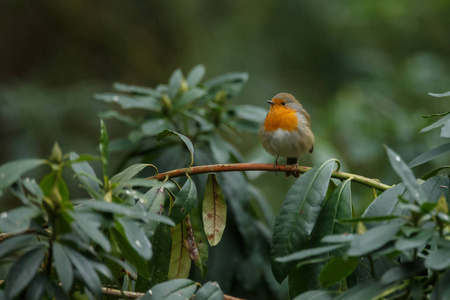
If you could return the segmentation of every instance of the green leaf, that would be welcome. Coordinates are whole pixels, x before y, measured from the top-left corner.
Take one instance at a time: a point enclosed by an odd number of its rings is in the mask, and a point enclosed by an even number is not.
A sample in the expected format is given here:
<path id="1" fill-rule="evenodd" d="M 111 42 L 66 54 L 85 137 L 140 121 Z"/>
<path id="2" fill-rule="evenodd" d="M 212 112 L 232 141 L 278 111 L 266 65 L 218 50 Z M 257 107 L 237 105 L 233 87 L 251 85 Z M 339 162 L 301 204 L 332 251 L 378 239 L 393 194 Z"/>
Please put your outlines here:
<path id="1" fill-rule="evenodd" d="M 426 180 L 432 177 L 437 175 L 441 170 L 450 169 L 450 165 L 445 165 L 440 167 L 439 167 L 428 172 L 421 177 L 422 180 Z"/>
<path id="2" fill-rule="evenodd" d="M 42 180 L 39 185 L 43 193 L 46 197 L 51 197 L 52 189 L 54 188 L 55 180 L 58 181 L 58 190 L 62 200 L 64 201 L 68 201 L 69 199 L 69 192 L 67 186 L 64 181 L 56 171 L 51 171 L 53 172 L 48 173 Z"/>
<path id="3" fill-rule="evenodd" d="M 445 125 L 450 118 L 450 114 L 448 114 L 446 115 L 430 125 L 426 127 L 421 130 L 420 129 L 420 133 L 427 132 Z"/>
<path id="4" fill-rule="evenodd" d="M 172 182 L 162 182 L 158 180 L 154 179 L 136 178 L 134 179 L 127 180 L 125 181 L 121 181 L 121 182 L 124 186 L 135 187 L 156 187 L 161 188 L 159 187 L 166 188 L 171 188 L 175 186 Z"/>
<path id="5" fill-rule="evenodd" d="M 114 110 L 109 110 L 107 111 L 98 113 L 99 118 L 104 119 L 109 119 L 113 118 L 124 124 L 134 128 L 139 126 L 139 123 L 131 117 L 123 115 Z"/>
<path id="6" fill-rule="evenodd" d="M 373 299 L 380 299 L 376 297 L 381 295 L 387 290 L 393 286 L 387 285 L 383 285 L 375 280 L 372 279 L 356 285 L 339 296 L 332 299 L 337 300 L 350 300 Z"/>
<path id="7" fill-rule="evenodd" d="M 135 164 L 126 168 L 126 169 L 115 175 L 110 179 L 111 183 L 116 184 L 117 184 L 115 188 L 113 190 L 114 195 L 118 195 L 123 188 L 123 184 L 120 183 L 123 181 L 127 181 L 134 177 L 135 176 L 146 167 L 151 166 L 150 164 Z"/>
<path id="8" fill-rule="evenodd" d="M 403 263 L 400 265 L 392 268 L 385 272 L 380 279 L 380 284 L 387 285 L 396 282 L 411 278 L 416 275 L 426 270 L 423 264 L 423 260 L 415 260 L 417 261 Z"/>
<path id="9" fill-rule="evenodd" d="M 308 247 L 310 236 L 316 224 L 324 200 L 331 174 L 335 165 L 335 160 L 331 159 L 324 162 L 316 166 L 297 179 L 289 190 L 284 200 L 275 224 L 271 249 L 272 265 L 272 270 L 276 279 L 280 284 L 294 266 L 291 264 L 283 264 L 275 261 L 275 257 L 281 257 Z"/>
<path id="10" fill-rule="evenodd" d="M 155 286 L 145 294 L 151 296 L 145 299 L 166 300 L 171 300 L 179 298 L 180 299 L 190 299 L 196 290 L 198 285 L 193 281 L 188 279 L 175 279 L 161 283 Z"/>
<path id="11" fill-rule="evenodd" d="M 186 91 L 177 99 L 175 103 L 175 107 L 178 108 L 184 107 L 192 103 L 197 100 L 206 95 L 207 92 L 203 89 L 197 88 L 193 88 L 191 89 Z"/>
<path id="12" fill-rule="evenodd" d="M 194 237 L 198 253 L 191 254 L 191 258 L 193 259 L 195 265 L 200 269 L 202 277 L 206 278 L 207 268 L 206 262 L 208 258 L 208 253 L 209 249 L 206 235 L 204 231 L 202 222 L 199 214 L 194 206 L 189 215 L 190 222 Z M 192 238 L 188 228 L 187 227 L 187 232 L 189 237 Z"/>
<path id="13" fill-rule="evenodd" d="M 197 198 L 197 190 L 195 184 L 189 176 L 187 180 L 180 191 L 176 197 L 175 201 L 171 210 L 169 216 L 175 223 L 179 223 L 185 217 L 186 217 L 191 210 L 194 206 L 196 202 Z"/>
<path id="14" fill-rule="evenodd" d="M 31 281 L 34 277 L 42 263 L 45 257 L 46 249 L 42 247 L 38 247 L 32 249 L 27 252 L 14 262 L 9 271 L 6 280 L 6 292 L 8 296 L 12 299 L 22 291 Z"/>
<path id="15" fill-rule="evenodd" d="M 443 127 L 442 125 L 441 132 L 441 137 L 446 138 L 450 138 L 450 118 L 444 125 Z"/>
<path id="16" fill-rule="evenodd" d="M 169 79 L 168 88 L 168 94 L 169 98 L 173 100 L 175 98 L 179 91 L 181 86 L 181 83 L 183 79 L 183 75 L 180 69 L 176 69 L 172 74 Z"/>
<path id="17" fill-rule="evenodd" d="M 194 147 L 190 139 L 184 135 L 171 130 L 167 130 L 167 129 L 158 134 L 157 139 L 158 141 L 168 136 L 174 135 L 177 136 L 184 142 L 188 149 L 190 153 L 191 157 L 191 162 L 190 167 L 193 165 L 194 161 Z"/>
<path id="18" fill-rule="evenodd" d="M 408 165 L 411 168 L 418 166 L 427 162 L 441 155 L 450 151 L 450 143 L 448 143 L 439 146 L 420 155 L 413 159 Z"/>
<path id="19" fill-rule="evenodd" d="M 25 298 L 25 299 L 30 300 L 39 300 L 43 299 L 44 291 L 45 293 L 49 281 L 47 276 L 39 272 L 29 284 L 26 291 Z"/>
<path id="20" fill-rule="evenodd" d="M 318 278 L 323 265 L 316 263 L 311 264 L 304 264 L 297 267 L 290 272 L 288 277 L 289 295 L 291 299 L 298 295 L 306 291 L 310 290 L 314 290 L 320 288 L 320 284 Z"/>
<path id="21" fill-rule="evenodd" d="M 284 263 L 301 260 L 315 256 L 321 255 L 329 252 L 343 247 L 347 245 L 344 244 L 339 244 L 337 245 L 325 246 L 307 249 L 306 249 L 296 252 L 290 254 L 285 256 L 276 258 L 275 260 L 279 262 Z"/>
<path id="22" fill-rule="evenodd" d="M 430 95 L 434 97 L 445 97 L 450 96 L 450 90 L 449 92 L 441 93 L 427 93 Z"/>
<path id="23" fill-rule="evenodd" d="M 197 291 L 193 300 L 222 300 L 224 299 L 224 295 L 219 286 L 216 282 L 208 282 L 205 284 Z"/>
<path id="24" fill-rule="evenodd" d="M 334 191 L 326 201 L 321 211 L 313 231 L 311 240 L 313 245 L 314 246 L 318 244 L 322 237 L 333 234 L 350 233 L 352 232 L 352 225 L 339 222 L 339 220 L 351 218 L 352 216 L 351 184 L 351 179 L 347 179 L 334 189 Z"/>
<path id="25" fill-rule="evenodd" d="M 185 219 L 174 227 L 171 228 L 172 244 L 170 261 L 168 277 L 170 281 L 172 279 L 183 278 L 187 278 L 189 274 L 191 265 L 191 260 L 188 249 L 185 242 L 187 238 Z"/>
<path id="26" fill-rule="evenodd" d="M 112 235 L 118 246 L 124 258 L 132 264 L 137 270 L 139 274 L 146 279 L 150 279 L 150 274 L 147 265 L 147 261 L 139 254 L 137 252 L 130 244 L 125 236 L 125 234 L 122 227 L 121 227 L 111 230 Z"/>
<path id="27" fill-rule="evenodd" d="M 215 93 L 223 89 L 229 97 L 233 97 L 240 93 L 242 88 L 248 80 L 248 73 L 240 73 L 236 72 L 234 73 L 230 73 L 218 76 L 208 80 L 204 84 L 205 87 L 211 90 L 210 93 Z"/>
<path id="28" fill-rule="evenodd" d="M 360 235 L 356 235 L 351 243 L 351 245 L 347 252 L 348 255 L 353 256 L 361 256 L 367 254 L 376 250 L 380 248 L 395 238 L 403 223 L 393 223 L 391 224 L 383 225 L 375 227 Z"/>
<path id="29" fill-rule="evenodd" d="M 16 235 L 18 236 L 13 236 L 8 238 L 1 241 L 0 245 L 0 258 L 2 258 L 12 252 L 14 252 L 19 251 L 19 250 L 32 245 L 38 243 L 38 237 L 34 235 Z"/>
<path id="30" fill-rule="evenodd" d="M 105 123 L 104 123 L 102 119 L 99 121 L 101 122 L 101 126 L 100 143 L 99 147 L 101 154 L 102 159 L 103 175 L 107 177 L 107 170 L 109 153 L 108 152 L 109 139 L 108 134 Z"/>
<path id="31" fill-rule="evenodd" d="M 96 100 L 100 100 L 109 103 L 116 103 L 120 105 L 124 109 L 141 109 L 149 111 L 155 111 L 157 112 L 161 110 L 161 106 L 160 102 L 156 99 L 152 97 L 137 97 L 125 96 L 120 94 L 112 93 L 104 93 L 100 94 L 95 94 L 94 97 Z"/>
<path id="32" fill-rule="evenodd" d="M 450 265 L 450 248 L 439 248 L 441 249 L 432 250 L 429 254 L 425 261 L 425 266 L 433 270 L 437 270 L 438 271 L 447 269 Z"/>
<path id="33" fill-rule="evenodd" d="M 257 106 L 249 105 L 233 105 L 228 107 L 228 110 L 232 112 L 236 117 L 252 122 L 253 122 L 259 125 L 264 118 L 265 118 L 267 114 L 267 110 Z"/>
<path id="34" fill-rule="evenodd" d="M 90 260 L 80 253 L 72 249 L 67 247 L 63 247 L 64 252 L 68 257 L 74 266 L 82 276 L 80 278 L 86 285 L 90 292 L 92 292 L 96 297 L 101 298 L 102 293 L 101 290 L 101 282 L 99 277 L 97 273 Z"/>
<path id="35" fill-rule="evenodd" d="M 333 298 L 332 297 L 329 293 L 329 292 L 321 290 L 311 290 L 313 291 L 308 291 L 297 296 L 292 300 L 330 300 Z"/>
<path id="36" fill-rule="evenodd" d="M 121 218 L 117 221 L 122 225 L 125 234 L 130 244 L 138 254 L 140 254 L 145 260 L 149 260 L 152 255 L 152 248 L 150 242 L 147 237 L 143 228 L 137 222 L 129 221 Z"/>
<path id="37" fill-rule="evenodd" d="M 150 238 L 152 246 L 154 252 L 152 257 L 148 262 L 148 268 L 150 275 L 150 280 L 140 280 L 139 277 L 136 288 L 138 291 L 138 283 L 140 283 L 142 288 L 139 291 L 145 292 L 151 287 L 157 284 L 168 280 L 169 267 L 172 243 L 171 238 L 170 228 L 164 224 L 160 224 L 156 229 L 154 235 Z"/>
<path id="38" fill-rule="evenodd" d="M 215 126 L 214 125 L 214 124 L 209 121 L 203 116 L 192 112 L 188 110 L 182 110 L 179 112 L 182 116 L 183 115 L 196 121 L 201 129 L 201 131 L 206 132 L 213 130 Z"/>
<path id="39" fill-rule="evenodd" d="M 86 174 L 92 177 L 93 178 L 97 178 L 97 177 L 92 167 L 86 162 L 78 162 L 76 163 L 72 163 L 71 166 L 75 174 Z M 99 184 L 97 181 L 90 178 L 86 176 L 78 176 L 78 178 L 84 188 L 91 194 L 92 192 L 97 193 L 99 192 Z M 79 155 L 71 151 L 70 156 L 70 160 L 73 161 L 78 159 Z"/>
<path id="40" fill-rule="evenodd" d="M 211 149 L 211 153 L 212 153 L 216 162 L 221 164 L 229 162 L 230 156 L 228 145 L 219 135 L 213 134 L 215 135 L 211 135 L 207 136 L 207 139 L 209 143 Z"/>
<path id="41" fill-rule="evenodd" d="M 54 266 L 58 275 L 59 279 L 62 283 L 62 287 L 67 294 L 71 290 L 73 282 L 73 270 L 72 265 L 68 257 L 59 243 L 55 242 L 53 244 L 53 252 Z"/>
<path id="42" fill-rule="evenodd" d="M 396 216 L 388 215 L 386 216 L 379 216 L 363 217 L 348 219 L 341 219 L 337 222 L 342 223 L 351 223 L 355 224 L 361 222 L 365 223 L 368 222 L 380 222 L 393 220 L 399 218 L 399 216 Z"/>
<path id="43" fill-rule="evenodd" d="M 201 81 L 206 71 L 205 66 L 200 64 L 198 65 L 197 65 L 191 70 L 187 76 L 186 81 L 189 86 L 193 86 L 198 85 Z"/>
<path id="44" fill-rule="evenodd" d="M 23 185 L 28 191 L 39 199 L 42 199 L 44 195 L 43 191 L 37 183 L 35 179 L 25 178 L 22 182 Z"/>
<path id="45" fill-rule="evenodd" d="M 23 174 L 41 165 L 46 163 L 46 161 L 42 159 L 22 159 L 6 163 L 0 166 L 0 197 L 2 192 L 8 188 L 12 184 L 18 180 Z"/>
<path id="46" fill-rule="evenodd" d="M 321 271 L 319 276 L 319 280 L 323 288 L 325 288 L 341 281 L 348 277 L 356 268 L 358 266 L 360 259 L 359 257 L 350 257 L 344 258 L 339 256 L 332 259 L 325 265 Z"/>
<path id="47" fill-rule="evenodd" d="M 92 240 L 99 245 L 108 253 L 111 251 L 111 246 L 108 239 L 105 236 L 100 229 L 101 225 L 100 221 L 95 218 L 92 218 L 92 214 L 86 213 L 75 213 L 74 216 L 75 216 L 74 220 L 85 234 Z"/>
<path id="48" fill-rule="evenodd" d="M 440 197 L 444 194 L 446 198 L 449 192 L 449 188 L 450 182 L 449 177 L 445 175 L 437 175 L 428 179 L 423 183 L 422 182 L 421 188 L 426 197 L 427 201 L 426 203 L 437 203 Z"/>
<path id="49" fill-rule="evenodd" d="M 144 95 L 149 95 L 157 98 L 161 96 L 158 92 L 151 88 L 125 84 L 121 83 L 114 83 L 113 85 L 114 89 L 115 89 L 120 92 L 137 94 Z"/>
<path id="50" fill-rule="evenodd" d="M 149 208 L 147 209 L 151 212 L 156 213 L 162 215 L 164 211 L 165 195 L 164 191 L 164 187 L 153 187 L 145 194 L 145 198 L 147 202 L 143 204 Z"/>
<path id="51" fill-rule="evenodd" d="M 416 200 L 419 204 L 425 201 L 426 199 L 413 173 L 410 168 L 406 165 L 399 155 L 392 150 L 390 148 L 386 147 L 390 163 L 393 168 L 402 180 L 409 192 L 412 196 L 414 200 Z"/>
<path id="52" fill-rule="evenodd" d="M 162 131 L 169 128 L 170 126 L 169 122 L 167 119 L 163 118 L 158 118 L 156 119 L 151 119 L 143 123 L 141 126 L 142 133 L 147 136 L 156 136 Z"/>
<path id="53" fill-rule="evenodd" d="M 43 212 L 33 206 L 23 206 L 21 207 L 15 208 L 7 212 L 2 212 L 0 215 L 0 232 L 5 233 L 18 233 L 25 230 L 25 229 L 29 228 L 31 220 L 36 217 Z"/>
<path id="54" fill-rule="evenodd" d="M 213 246 L 217 245 L 220 241 L 224 232 L 226 224 L 227 207 L 222 192 L 222 190 L 218 182 L 215 174 L 210 173 L 208 176 L 205 188 L 205 192 L 203 202 L 203 208 L 202 215 L 204 226 L 206 236 L 210 245 Z"/>
<path id="55" fill-rule="evenodd" d="M 448 284 L 450 281 L 450 269 L 447 269 L 444 274 L 440 277 L 435 285 L 434 285 L 432 293 L 430 299 L 433 300 L 450 299 L 450 285 Z"/>
<path id="56" fill-rule="evenodd" d="M 398 216 L 403 215 L 403 211 L 399 205 L 400 203 L 398 199 L 406 192 L 405 184 L 401 183 L 385 191 L 374 200 L 366 209 L 362 215 L 363 218 L 383 216 Z"/>
<path id="57" fill-rule="evenodd" d="M 141 219 L 145 221 L 151 220 L 161 222 L 170 226 L 173 226 L 175 223 L 170 219 L 164 216 L 154 213 L 150 213 L 143 211 L 138 208 L 120 204 L 103 201 L 97 200 L 89 200 L 85 201 L 79 201 L 75 202 L 85 206 L 97 210 L 125 216 L 137 219 Z"/>

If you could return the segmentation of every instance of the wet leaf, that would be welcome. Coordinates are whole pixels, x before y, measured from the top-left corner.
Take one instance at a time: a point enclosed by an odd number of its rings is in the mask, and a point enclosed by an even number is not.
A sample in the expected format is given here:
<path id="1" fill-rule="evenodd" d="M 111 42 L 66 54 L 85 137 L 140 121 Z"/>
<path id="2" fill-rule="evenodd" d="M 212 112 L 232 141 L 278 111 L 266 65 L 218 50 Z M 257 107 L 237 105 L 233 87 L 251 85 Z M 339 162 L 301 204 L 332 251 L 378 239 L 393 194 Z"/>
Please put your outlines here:
<path id="1" fill-rule="evenodd" d="M 197 291 L 193 300 L 222 300 L 224 299 L 224 295 L 219 286 L 216 282 L 208 282 L 205 284 Z"/>
<path id="2" fill-rule="evenodd" d="M 101 94 L 95 94 L 94 97 L 96 100 L 100 100 L 109 103 L 116 103 L 120 105 L 124 109 L 141 109 L 151 111 L 161 111 L 161 106 L 160 102 L 156 99 L 152 97 L 146 96 L 148 97 L 137 97 L 127 96 L 115 93 L 103 93 Z"/>
<path id="3" fill-rule="evenodd" d="M 15 208 L 7 212 L 0 213 L 0 232 L 7 233 L 17 233 L 29 228 L 31 220 L 36 217 L 43 212 L 33 206 L 20 206 L 22 207 Z"/>
<path id="4" fill-rule="evenodd" d="M 386 147 L 387 152 L 391 165 L 396 172 L 402 180 L 409 192 L 412 196 L 414 200 L 416 200 L 419 204 L 425 201 L 426 199 L 413 173 L 410 168 L 406 165 L 399 155 L 392 150 L 390 148 Z"/>
<path id="5" fill-rule="evenodd" d="M 55 242 L 53 244 L 53 250 L 54 266 L 58 275 L 60 281 L 65 292 L 69 292 L 72 287 L 73 279 L 73 270 L 72 265 L 68 257 L 59 243 Z"/>
<path id="6" fill-rule="evenodd" d="M 196 290 L 198 285 L 193 281 L 188 279 L 176 279 L 161 283 L 151 288 L 145 295 L 145 299 L 166 300 L 173 300 L 178 298 L 181 299 L 190 299 Z"/>
<path id="7" fill-rule="evenodd" d="M 122 226 L 125 234 L 130 244 L 137 253 L 142 256 L 145 260 L 149 260 L 152 255 L 152 246 L 146 235 L 144 230 L 137 222 L 126 220 L 123 217 L 118 220 Z"/>

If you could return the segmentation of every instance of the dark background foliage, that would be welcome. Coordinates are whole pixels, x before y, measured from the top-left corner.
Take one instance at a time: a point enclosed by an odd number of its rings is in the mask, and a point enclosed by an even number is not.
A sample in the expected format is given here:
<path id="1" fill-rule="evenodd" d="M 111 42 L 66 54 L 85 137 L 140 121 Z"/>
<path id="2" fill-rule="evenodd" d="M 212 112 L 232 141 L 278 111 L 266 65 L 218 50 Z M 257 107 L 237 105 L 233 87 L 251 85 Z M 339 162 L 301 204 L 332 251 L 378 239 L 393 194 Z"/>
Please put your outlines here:
<path id="1" fill-rule="evenodd" d="M 187 3 L 183 1 L 57 1 L 6 1 L 0 3 L 0 141 L 0 163 L 23 157 L 45 157 L 56 139 L 63 149 L 75 149 L 80 153 L 95 151 L 98 138 L 98 112 L 108 108 L 105 104 L 92 99 L 92 93 L 110 91 L 113 81 L 148 86 L 164 83 L 177 66 L 187 71 L 200 62 L 207 68 L 206 78 L 233 71 L 249 72 L 250 79 L 241 94 L 234 101 L 240 104 L 252 104 L 267 108 L 265 101 L 280 91 L 292 92 L 302 102 L 313 118 L 313 127 L 317 140 L 314 155 L 302 158 L 301 164 L 309 165 L 334 156 L 342 162 L 343 170 L 379 178 L 392 184 L 397 180 L 388 167 L 388 162 L 382 145 L 387 144 L 408 160 L 438 144 L 437 133 L 420 136 L 416 132 L 430 121 L 420 119 L 420 115 L 443 111 L 444 101 L 428 96 L 426 92 L 443 92 L 447 90 L 450 76 L 449 3 L 445 1 L 379 1 L 361 2 L 291 1 L 239 2 Z M 254 180 L 263 187 L 276 208 L 292 182 L 270 173 Z M 249 143 L 235 143 L 249 161 L 273 161 L 260 146 L 256 135 L 246 133 L 244 140 Z M 114 122 L 108 122 L 111 136 L 121 135 L 123 128 Z"/>

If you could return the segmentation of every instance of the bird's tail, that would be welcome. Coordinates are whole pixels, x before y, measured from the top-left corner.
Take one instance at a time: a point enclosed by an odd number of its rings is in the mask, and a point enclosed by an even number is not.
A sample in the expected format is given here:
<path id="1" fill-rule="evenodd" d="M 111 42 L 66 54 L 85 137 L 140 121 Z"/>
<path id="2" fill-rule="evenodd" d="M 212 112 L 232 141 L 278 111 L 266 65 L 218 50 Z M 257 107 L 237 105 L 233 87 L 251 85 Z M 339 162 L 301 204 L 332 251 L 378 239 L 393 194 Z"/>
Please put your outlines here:
<path id="1" fill-rule="evenodd" d="M 298 158 L 294 157 L 288 157 L 286 161 L 286 164 L 289 165 L 293 165 L 292 167 L 295 171 L 287 171 L 285 172 L 285 176 L 288 177 L 292 175 L 293 176 L 297 178 L 300 176 L 300 173 L 296 172 L 297 168 L 298 168 Z"/>

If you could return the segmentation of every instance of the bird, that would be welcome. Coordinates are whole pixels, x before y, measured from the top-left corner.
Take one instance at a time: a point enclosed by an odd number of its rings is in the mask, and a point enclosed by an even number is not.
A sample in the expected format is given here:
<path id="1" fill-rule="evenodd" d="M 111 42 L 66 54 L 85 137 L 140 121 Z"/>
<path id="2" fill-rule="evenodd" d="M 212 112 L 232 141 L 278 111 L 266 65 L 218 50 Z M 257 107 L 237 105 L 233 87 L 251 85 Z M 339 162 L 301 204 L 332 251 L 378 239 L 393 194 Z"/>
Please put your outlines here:
<path id="1" fill-rule="evenodd" d="M 286 165 L 292 165 L 293 171 L 285 171 L 286 177 L 292 176 L 299 177 L 298 170 L 298 159 L 300 154 L 309 152 L 313 153 L 315 137 L 311 129 L 311 117 L 295 97 L 288 93 L 277 93 L 271 100 L 267 101 L 270 105 L 270 109 L 260 126 L 259 131 L 260 140 L 265 150 L 270 154 L 276 157 L 274 167 L 275 169 L 278 164 L 278 160 L 279 156 L 286 157 Z"/>

